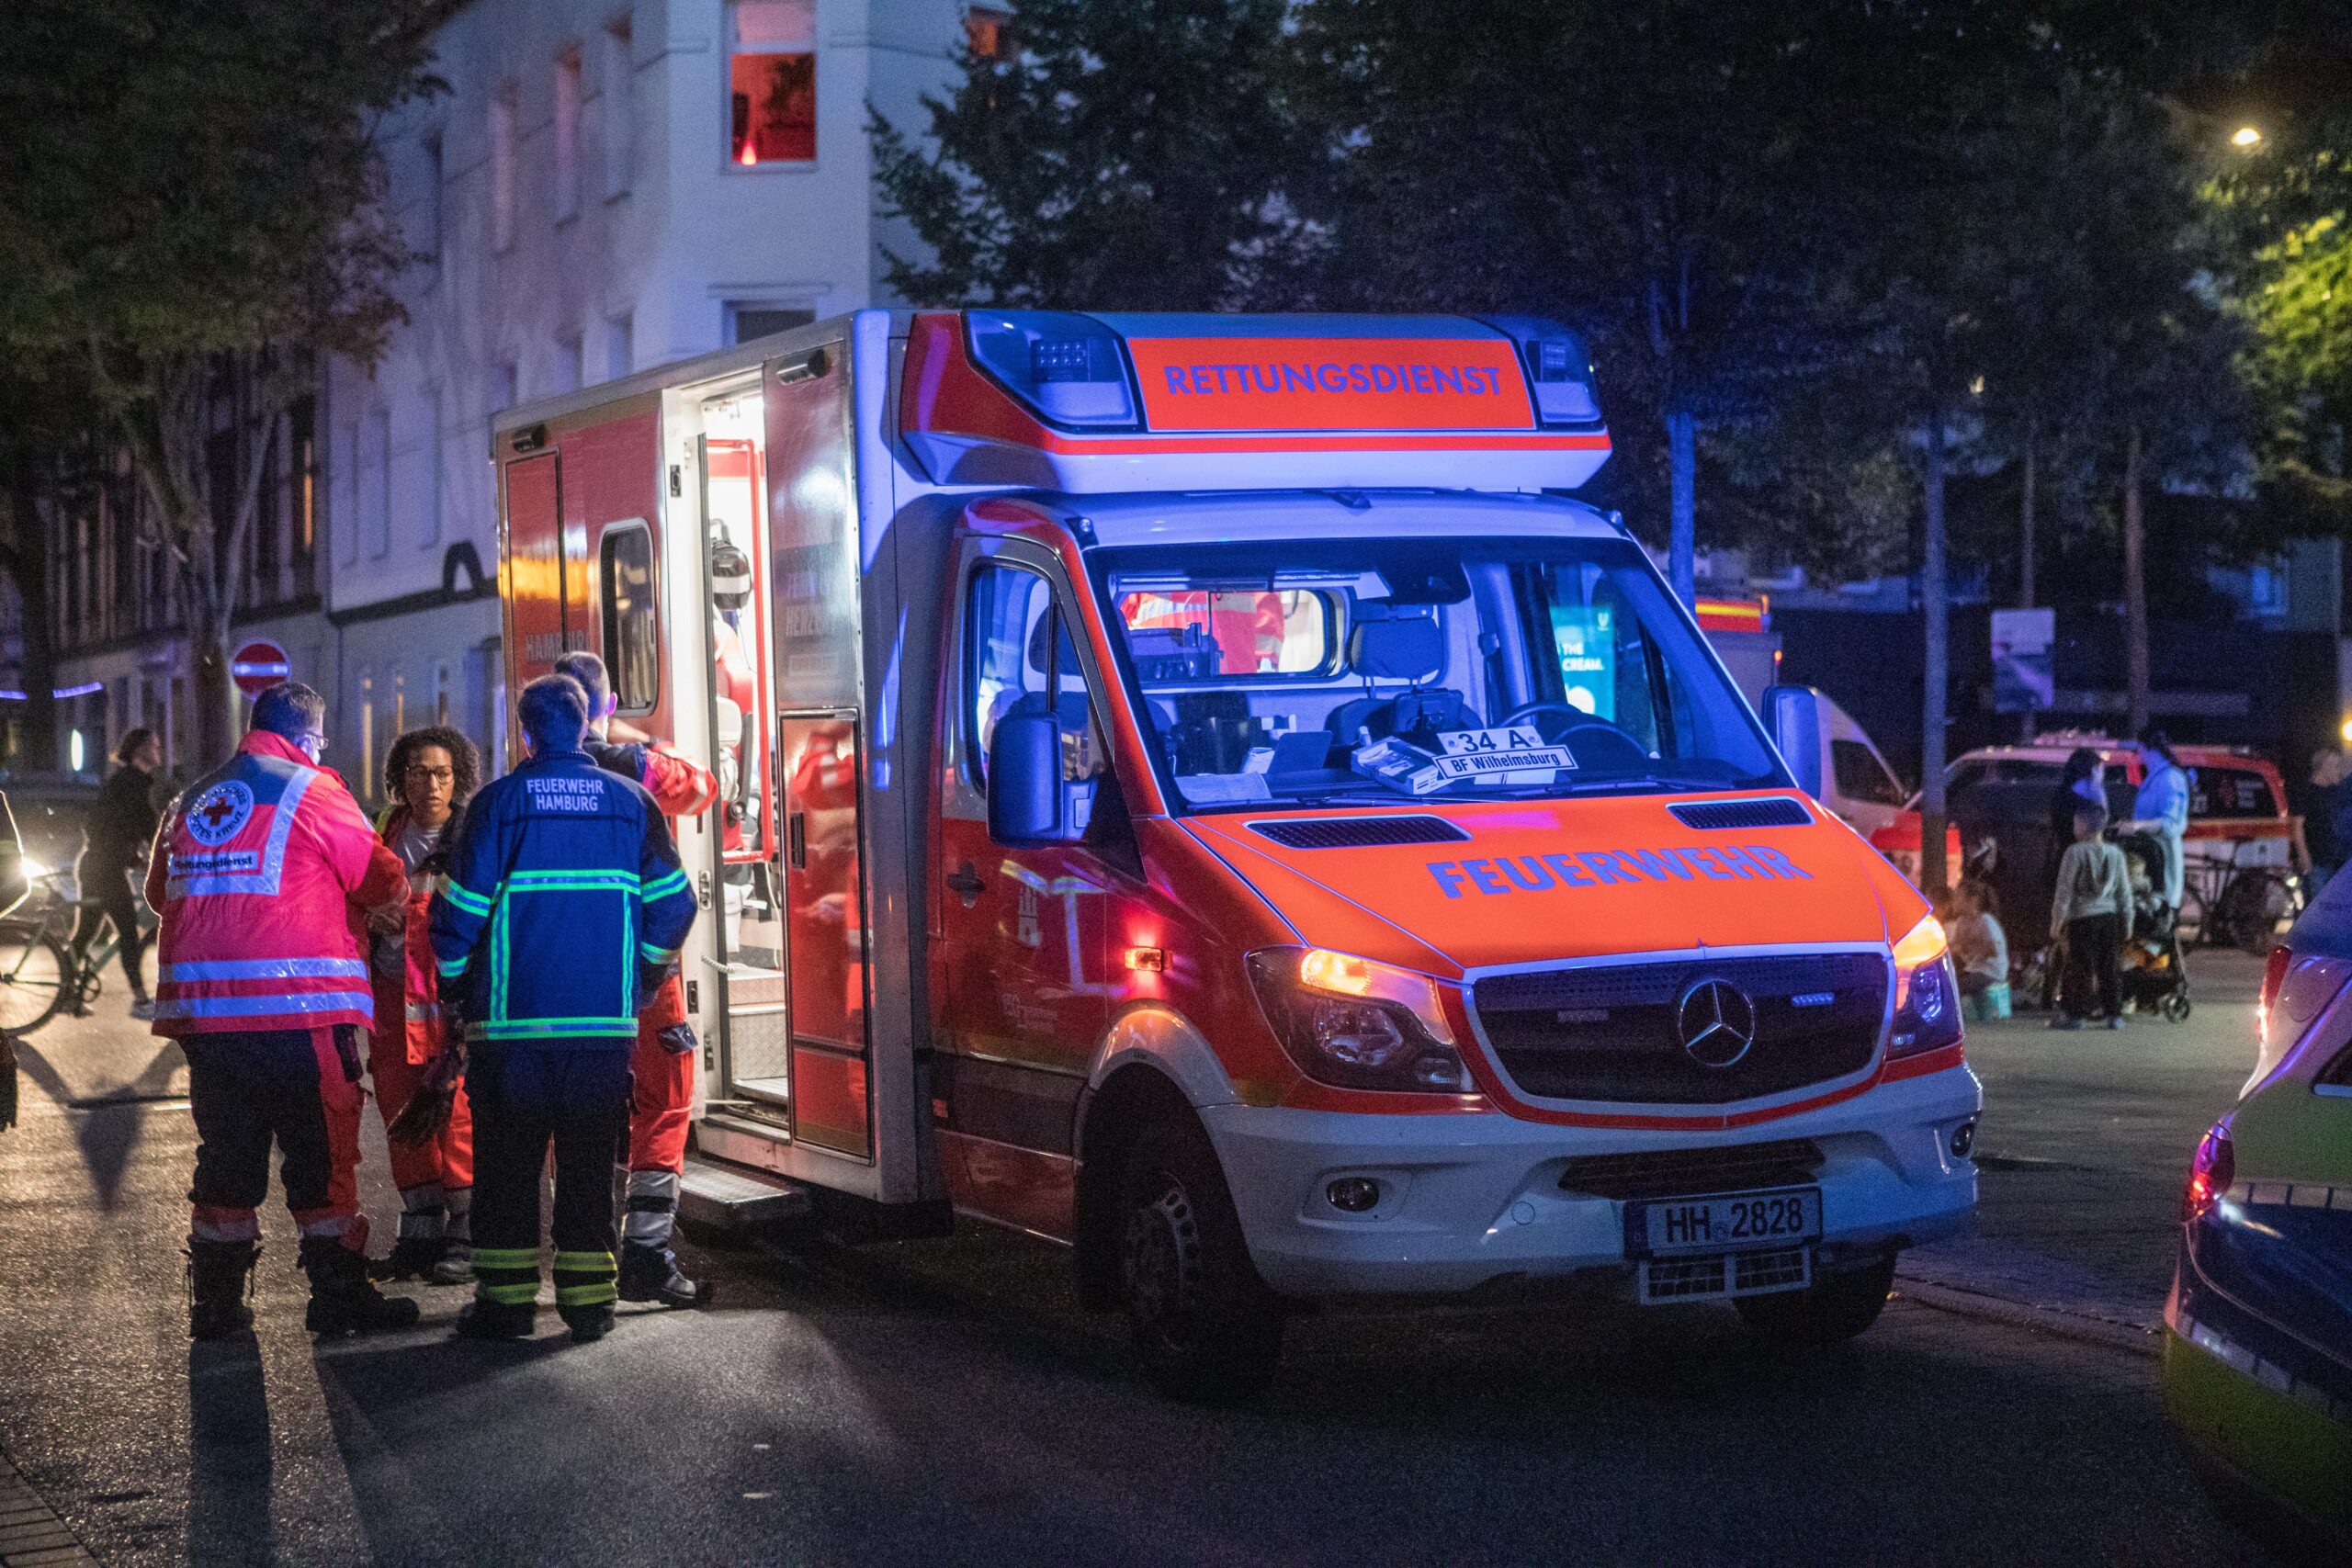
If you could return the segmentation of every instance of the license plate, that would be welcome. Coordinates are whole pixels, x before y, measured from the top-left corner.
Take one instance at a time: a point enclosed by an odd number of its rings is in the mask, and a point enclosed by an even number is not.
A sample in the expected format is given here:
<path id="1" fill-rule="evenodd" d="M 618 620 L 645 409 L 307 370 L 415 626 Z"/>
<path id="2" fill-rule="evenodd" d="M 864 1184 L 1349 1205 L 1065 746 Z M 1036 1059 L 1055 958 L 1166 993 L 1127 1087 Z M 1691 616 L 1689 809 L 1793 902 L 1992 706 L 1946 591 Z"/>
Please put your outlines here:
<path id="1" fill-rule="evenodd" d="M 1818 1239 L 1822 1233 L 1821 1196 L 1817 1187 L 1628 1202 L 1626 1217 L 1627 1255 L 1636 1258 L 1675 1256 L 1780 1247 Z"/>

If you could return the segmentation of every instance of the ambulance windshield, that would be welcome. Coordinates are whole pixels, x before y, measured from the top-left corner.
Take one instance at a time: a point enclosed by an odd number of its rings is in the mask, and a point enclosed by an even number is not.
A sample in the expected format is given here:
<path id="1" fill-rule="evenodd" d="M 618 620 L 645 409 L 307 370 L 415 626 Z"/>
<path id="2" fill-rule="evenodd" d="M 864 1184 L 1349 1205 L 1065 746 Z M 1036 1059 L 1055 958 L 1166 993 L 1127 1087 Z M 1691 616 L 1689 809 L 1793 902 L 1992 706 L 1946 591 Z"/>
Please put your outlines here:
<path id="1" fill-rule="evenodd" d="M 1376 538 L 1263 545 L 1227 543 L 1102 550 L 1095 558 L 1098 592 L 1123 640 L 1124 669 L 1166 791 L 1188 810 L 1417 798 L 1512 798 L 1784 785 L 1788 783 L 1754 719 L 1630 541 L 1515 536 L 1493 539 Z"/>

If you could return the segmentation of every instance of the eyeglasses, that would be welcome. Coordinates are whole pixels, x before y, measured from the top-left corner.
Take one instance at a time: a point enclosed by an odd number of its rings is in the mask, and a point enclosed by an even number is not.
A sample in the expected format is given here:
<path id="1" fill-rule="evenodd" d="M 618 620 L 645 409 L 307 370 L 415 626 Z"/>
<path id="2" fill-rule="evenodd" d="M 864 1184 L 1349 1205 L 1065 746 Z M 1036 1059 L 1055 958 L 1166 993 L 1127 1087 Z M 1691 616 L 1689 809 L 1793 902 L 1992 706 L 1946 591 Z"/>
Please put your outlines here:
<path id="1" fill-rule="evenodd" d="M 295 743 L 315 761 L 328 748 L 328 739 L 321 732 L 312 731 L 304 733 L 297 738 Z"/>
<path id="2" fill-rule="evenodd" d="M 406 777 L 412 782 L 447 784 L 454 781 L 454 770 L 447 767 L 434 768 L 418 766 L 406 769 Z"/>

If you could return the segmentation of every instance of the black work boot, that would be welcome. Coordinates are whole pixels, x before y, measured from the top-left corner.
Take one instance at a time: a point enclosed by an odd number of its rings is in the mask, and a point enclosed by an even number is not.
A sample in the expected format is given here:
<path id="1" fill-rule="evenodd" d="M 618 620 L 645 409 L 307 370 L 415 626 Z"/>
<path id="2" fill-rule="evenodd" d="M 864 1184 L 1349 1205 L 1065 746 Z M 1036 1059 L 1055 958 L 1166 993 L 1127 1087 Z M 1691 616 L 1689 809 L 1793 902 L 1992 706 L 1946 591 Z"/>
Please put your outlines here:
<path id="1" fill-rule="evenodd" d="M 529 1337 L 535 1328 L 536 1303 L 500 1303 L 477 1300 L 461 1309 L 457 1321 L 457 1333 L 461 1337 L 481 1340 L 515 1340 Z"/>
<path id="2" fill-rule="evenodd" d="M 202 1340 L 217 1339 L 251 1330 L 254 1315 L 245 1299 L 252 1271 L 260 1248 L 253 1242 L 191 1241 L 188 1247 L 189 1332 L 192 1338 Z"/>
<path id="3" fill-rule="evenodd" d="M 615 1325 L 616 1315 L 609 1304 L 560 1308 L 560 1314 L 569 1327 L 572 1340 L 577 1343 L 591 1343 L 606 1336 Z"/>
<path id="4" fill-rule="evenodd" d="M 388 1298 L 378 1292 L 368 1277 L 368 1261 L 363 1254 L 345 1247 L 339 1238 L 321 1237 L 302 1242 L 301 1264 L 311 1283 L 311 1294 L 305 1318 L 305 1328 L 319 1335 L 349 1334 L 413 1325 L 420 1316 L 417 1303 L 404 1298 Z"/>
<path id="5" fill-rule="evenodd" d="M 446 1237 L 404 1235 L 398 1238 L 390 1253 L 382 1259 L 371 1261 L 368 1271 L 373 1279 L 382 1281 L 411 1280 L 435 1281 L 435 1270 L 447 1256 L 448 1245 Z"/>
<path id="6" fill-rule="evenodd" d="M 618 1293 L 621 1300 L 635 1302 L 657 1302 L 667 1307 L 685 1308 L 710 1304 L 715 1292 L 709 1282 L 694 1280 L 680 1272 L 671 1248 L 629 1242 L 623 1245 L 618 1274 Z"/>

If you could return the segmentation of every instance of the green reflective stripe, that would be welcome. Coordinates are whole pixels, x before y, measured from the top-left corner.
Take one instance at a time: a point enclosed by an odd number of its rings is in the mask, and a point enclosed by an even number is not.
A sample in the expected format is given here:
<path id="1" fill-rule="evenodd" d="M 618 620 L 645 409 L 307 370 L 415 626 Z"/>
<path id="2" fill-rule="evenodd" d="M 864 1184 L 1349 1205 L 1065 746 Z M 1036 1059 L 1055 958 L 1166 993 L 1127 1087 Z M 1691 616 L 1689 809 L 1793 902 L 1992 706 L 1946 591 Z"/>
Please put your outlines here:
<path id="1" fill-rule="evenodd" d="M 480 917 L 489 915 L 492 909 L 491 898 L 472 892 L 451 877 L 442 894 L 453 905 L 464 911 Z"/>
<path id="2" fill-rule="evenodd" d="M 504 1040 L 559 1037 L 600 1037 L 634 1038 L 639 1031 L 636 1019 L 593 1018 L 503 1021 L 468 1025 L 469 1040 Z"/>
<path id="3" fill-rule="evenodd" d="M 685 893 L 690 886 L 684 870 L 677 870 L 645 885 L 642 896 L 649 902 L 673 895 Z"/>
<path id="4" fill-rule="evenodd" d="M 641 880 L 633 874 L 611 872 L 562 871 L 559 872 L 515 872 L 508 877 L 506 886 L 509 892 L 610 889 L 624 891 L 637 891 Z"/>
<path id="5" fill-rule="evenodd" d="M 494 1023 L 506 1018 L 510 931 L 509 901 L 502 891 L 493 914 L 491 947 L 492 964 L 492 977 L 491 1019 Z"/>
<path id="6" fill-rule="evenodd" d="M 659 965 L 666 964 L 675 959 L 679 950 L 660 948 L 647 942 L 639 942 L 638 951 L 640 957 L 647 963 Z"/>
<path id="7" fill-rule="evenodd" d="M 554 1268 L 559 1271 L 585 1272 L 611 1272 L 616 1269 L 615 1256 L 610 1251 L 590 1252 L 570 1252 L 560 1250 L 554 1254 Z"/>
<path id="8" fill-rule="evenodd" d="M 508 1305 L 532 1304 L 538 1294 L 538 1283 L 535 1279 L 529 1281 L 510 1284 L 478 1281 L 476 1294 L 478 1300 L 494 1304 Z"/>
<path id="9" fill-rule="evenodd" d="M 467 957 L 462 956 L 457 959 L 438 962 L 436 965 L 438 975 L 445 979 L 455 978 L 461 975 L 467 966 L 469 961 Z"/>
<path id="10" fill-rule="evenodd" d="M 557 1304 L 561 1307 L 609 1304 L 617 1300 L 616 1285 L 609 1281 L 595 1284 L 559 1287 L 556 1292 Z"/>
<path id="11" fill-rule="evenodd" d="M 473 1248 L 472 1258 L 477 1269 L 524 1269 L 537 1270 L 539 1256 L 538 1248 L 490 1248 L 477 1246 Z"/>

